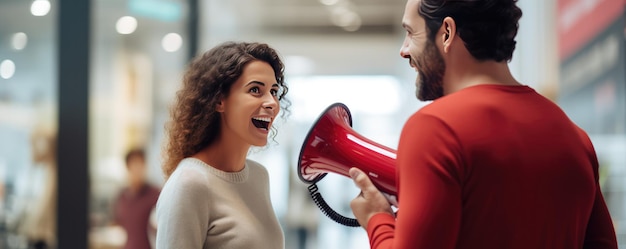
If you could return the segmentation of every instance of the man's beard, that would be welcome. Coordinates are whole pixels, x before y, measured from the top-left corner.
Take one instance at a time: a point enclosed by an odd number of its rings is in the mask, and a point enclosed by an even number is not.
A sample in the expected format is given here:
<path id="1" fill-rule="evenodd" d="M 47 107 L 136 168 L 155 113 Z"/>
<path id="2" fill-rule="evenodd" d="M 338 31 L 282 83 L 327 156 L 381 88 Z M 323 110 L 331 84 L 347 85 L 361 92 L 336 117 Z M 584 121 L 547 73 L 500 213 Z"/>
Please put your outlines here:
<path id="1" fill-rule="evenodd" d="M 417 91 L 416 95 L 419 100 L 426 101 L 434 100 L 444 95 L 443 86 L 443 77 L 446 66 L 444 61 L 433 41 L 427 41 L 423 51 L 415 60 L 416 67 L 418 68 Z"/>

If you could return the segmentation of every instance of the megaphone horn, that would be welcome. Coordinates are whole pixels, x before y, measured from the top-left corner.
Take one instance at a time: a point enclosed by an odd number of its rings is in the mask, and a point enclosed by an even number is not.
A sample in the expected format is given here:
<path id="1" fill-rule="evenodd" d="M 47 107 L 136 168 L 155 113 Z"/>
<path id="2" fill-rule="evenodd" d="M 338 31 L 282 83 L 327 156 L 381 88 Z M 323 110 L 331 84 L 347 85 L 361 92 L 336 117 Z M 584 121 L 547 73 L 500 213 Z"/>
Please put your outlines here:
<path id="1" fill-rule="evenodd" d="M 343 225 L 345 217 L 332 217 L 334 212 L 325 203 L 317 191 L 316 183 L 329 173 L 334 173 L 349 177 L 348 171 L 352 167 L 357 167 L 369 175 L 374 185 L 380 190 L 390 195 L 397 196 L 397 190 L 395 182 L 396 166 L 395 167 L 396 150 L 374 142 L 355 132 L 352 128 L 352 119 L 349 109 L 342 103 L 333 103 L 321 114 L 308 133 L 301 148 L 297 168 L 298 176 L 303 182 L 312 184 L 309 190 L 318 207 L 328 216 Z M 355 220 L 350 220 L 348 226 L 358 226 Z"/>

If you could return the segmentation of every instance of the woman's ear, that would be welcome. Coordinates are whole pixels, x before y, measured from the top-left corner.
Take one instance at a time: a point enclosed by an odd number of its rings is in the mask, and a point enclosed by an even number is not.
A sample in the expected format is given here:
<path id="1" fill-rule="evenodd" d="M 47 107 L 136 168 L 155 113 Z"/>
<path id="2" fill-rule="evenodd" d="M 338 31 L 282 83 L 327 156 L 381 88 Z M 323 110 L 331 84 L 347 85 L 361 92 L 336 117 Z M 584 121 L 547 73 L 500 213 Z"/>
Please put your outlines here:
<path id="1" fill-rule="evenodd" d="M 224 112 L 225 108 L 224 100 L 223 98 L 219 98 L 222 99 L 216 104 L 215 109 L 218 112 Z"/>
<path id="2" fill-rule="evenodd" d="M 456 35 L 456 24 L 453 18 L 449 17 L 444 18 L 441 28 L 442 30 L 441 39 L 444 53 L 447 53 L 450 49 L 452 43 L 455 39 Z"/>

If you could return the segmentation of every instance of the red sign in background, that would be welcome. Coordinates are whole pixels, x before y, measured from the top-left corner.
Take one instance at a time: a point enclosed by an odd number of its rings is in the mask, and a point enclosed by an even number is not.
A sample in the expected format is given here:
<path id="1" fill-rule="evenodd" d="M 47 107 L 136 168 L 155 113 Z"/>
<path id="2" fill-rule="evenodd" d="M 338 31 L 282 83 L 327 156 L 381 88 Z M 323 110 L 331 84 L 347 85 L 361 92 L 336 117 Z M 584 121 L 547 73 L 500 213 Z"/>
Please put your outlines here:
<path id="1" fill-rule="evenodd" d="M 558 0 L 557 5 L 557 23 L 559 51 L 559 58 L 563 61 L 567 59 L 601 32 L 623 14 L 626 7 L 626 0 Z"/>

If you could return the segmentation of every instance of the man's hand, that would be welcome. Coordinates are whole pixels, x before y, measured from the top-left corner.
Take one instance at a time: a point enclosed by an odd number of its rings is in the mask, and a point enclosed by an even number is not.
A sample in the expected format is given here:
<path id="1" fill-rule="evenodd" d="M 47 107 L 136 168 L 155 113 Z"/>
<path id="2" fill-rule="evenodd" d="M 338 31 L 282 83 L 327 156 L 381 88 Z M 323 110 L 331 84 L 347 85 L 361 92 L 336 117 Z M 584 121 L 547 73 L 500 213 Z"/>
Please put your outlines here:
<path id="1" fill-rule="evenodd" d="M 354 167 L 349 170 L 349 173 L 355 183 L 355 185 L 361 189 L 360 194 L 353 199 L 350 204 L 352 210 L 357 220 L 362 227 L 366 229 L 369 221 L 372 216 L 377 213 L 384 212 L 393 215 L 393 212 L 388 201 L 376 187 L 365 173 L 359 169 Z"/>

